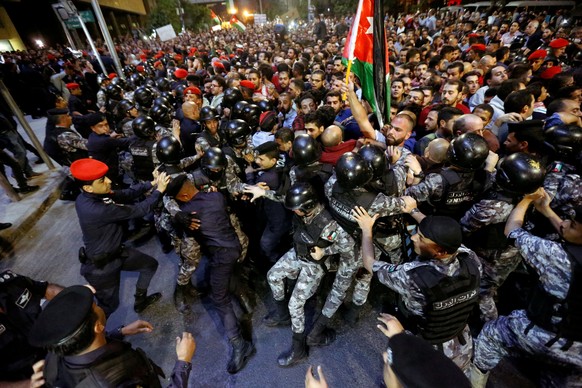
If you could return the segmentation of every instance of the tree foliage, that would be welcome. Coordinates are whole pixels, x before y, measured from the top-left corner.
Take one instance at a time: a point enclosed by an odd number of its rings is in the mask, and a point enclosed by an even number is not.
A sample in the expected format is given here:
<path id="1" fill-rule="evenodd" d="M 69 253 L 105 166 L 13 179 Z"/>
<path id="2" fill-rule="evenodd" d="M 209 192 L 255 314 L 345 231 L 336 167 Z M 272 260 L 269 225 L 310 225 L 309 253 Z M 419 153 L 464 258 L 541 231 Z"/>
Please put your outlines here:
<path id="1" fill-rule="evenodd" d="M 196 31 L 208 24 L 210 19 L 210 11 L 205 6 L 192 4 L 186 0 L 156 0 L 156 7 L 152 9 L 147 18 L 147 24 L 148 28 L 153 29 L 161 27 L 171 23 L 177 33 L 181 31 L 181 22 L 180 17 L 176 11 L 179 1 L 184 11 L 184 21 L 186 28 Z"/>

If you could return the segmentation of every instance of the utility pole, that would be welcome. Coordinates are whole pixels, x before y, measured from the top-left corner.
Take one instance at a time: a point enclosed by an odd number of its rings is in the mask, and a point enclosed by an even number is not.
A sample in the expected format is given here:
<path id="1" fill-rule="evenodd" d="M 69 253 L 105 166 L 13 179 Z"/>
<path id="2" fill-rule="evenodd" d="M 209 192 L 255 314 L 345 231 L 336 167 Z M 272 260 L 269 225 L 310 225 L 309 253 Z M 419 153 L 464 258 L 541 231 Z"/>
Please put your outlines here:
<path id="1" fill-rule="evenodd" d="M 66 25 L 63 20 L 63 15 L 60 14 L 61 10 L 65 13 L 66 13 L 66 12 L 63 7 L 59 4 L 52 4 L 53 11 L 54 11 L 63 29 L 70 46 L 71 46 L 71 49 L 76 50 L 76 46 L 68 29 Z M 68 13 L 65 17 L 68 18 Z"/>
<path id="2" fill-rule="evenodd" d="M 117 71 L 117 75 L 122 78 L 125 77 L 121 66 L 119 58 L 115 49 L 115 46 L 110 34 L 108 28 L 97 0 L 91 0 L 92 6 L 103 36 L 109 49 L 109 52 L 114 62 L 115 67 Z"/>

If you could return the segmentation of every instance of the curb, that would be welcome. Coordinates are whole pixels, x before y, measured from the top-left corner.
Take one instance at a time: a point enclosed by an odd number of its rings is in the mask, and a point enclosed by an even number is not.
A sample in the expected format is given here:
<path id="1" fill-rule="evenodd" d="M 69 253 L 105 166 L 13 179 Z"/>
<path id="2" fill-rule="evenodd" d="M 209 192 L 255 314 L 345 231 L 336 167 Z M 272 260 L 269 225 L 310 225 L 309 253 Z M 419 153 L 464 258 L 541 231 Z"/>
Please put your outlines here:
<path id="1" fill-rule="evenodd" d="M 31 182 L 31 184 L 41 185 L 41 189 L 30 195 L 24 195 L 20 201 L 11 203 L 7 206 L 6 213 L 3 217 L 2 222 L 8 222 L 13 223 L 11 227 L 4 230 L 0 231 L 0 258 L 4 258 L 13 253 L 15 243 L 27 233 L 53 204 L 59 199 L 61 192 L 61 186 L 66 176 L 66 172 L 62 170 L 57 170 L 45 172 L 42 176 Z"/>

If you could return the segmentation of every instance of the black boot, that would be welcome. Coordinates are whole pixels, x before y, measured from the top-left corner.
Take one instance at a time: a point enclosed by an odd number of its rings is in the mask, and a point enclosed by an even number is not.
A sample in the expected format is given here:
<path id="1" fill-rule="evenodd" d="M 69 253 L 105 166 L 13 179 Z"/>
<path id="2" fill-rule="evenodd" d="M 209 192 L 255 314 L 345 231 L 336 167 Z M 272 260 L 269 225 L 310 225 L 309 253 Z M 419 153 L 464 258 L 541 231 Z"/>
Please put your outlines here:
<path id="1" fill-rule="evenodd" d="M 242 292 L 241 292 L 237 294 L 237 299 L 239 303 L 245 314 L 251 314 L 254 310 L 251 301 L 246 293 Z"/>
<path id="2" fill-rule="evenodd" d="M 205 293 L 201 292 L 194 287 L 190 281 L 184 286 L 184 291 L 188 297 L 194 298 L 198 298 L 204 295 L 204 294 Z"/>
<path id="3" fill-rule="evenodd" d="M 8 228 L 12 226 L 12 224 L 10 223 L 0 223 L 0 230 L 3 230 Z"/>
<path id="4" fill-rule="evenodd" d="M 307 337 L 307 346 L 326 346 L 330 344 L 336 339 L 336 333 L 333 329 L 326 327 L 330 320 L 329 318 L 322 314 L 321 314 L 316 321 L 311 331 Z"/>
<path id="5" fill-rule="evenodd" d="M 286 300 L 280 301 L 275 301 L 275 311 L 270 313 L 263 319 L 263 323 L 269 327 L 286 326 L 290 325 L 291 321 L 287 304 Z"/>
<path id="6" fill-rule="evenodd" d="M 236 337 L 229 340 L 232 346 L 232 351 L 230 359 L 227 366 L 227 370 L 230 374 L 234 374 L 243 369 L 246 364 L 250 358 L 255 352 L 256 350 L 252 342 L 247 341 L 240 335 Z"/>
<path id="7" fill-rule="evenodd" d="M 140 313 L 146 309 L 146 308 L 160 299 L 162 295 L 161 293 L 155 293 L 148 296 L 147 294 L 147 290 L 137 290 L 135 296 L 134 310 L 136 313 Z"/>
<path id="8" fill-rule="evenodd" d="M 363 305 L 359 306 L 354 304 L 355 303 L 351 303 L 344 315 L 344 318 L 348 324 L 352 327 L 354 327 L 357 323 L 359 319 L 359 315 L 361 310 L 363 307 Z"/>
<path id="9" fill-rule="evenodd" d="M 279 366 L 284 367 L 289 367 L 294 365 L 308 358 L 308 350 L 307 350 L 305 334 L 303 333 L 293 333 L 292 344 L 292 348 L 288 351 L 282 354 L 278 358 L 278 362 Z"/>
<path id="10" fill-rule="evenodd" d="M 175 306 L 178 311 L 183 314 L 190 312 L 190 306 L 186 299 L 186 293 L 187 285 L 176 284 L 176 285 L 173 297 Z"/>
<path id="11" fill-rule="evenodd" d="M 26 194 L 31 193 L 38 190 L 40 186 L 36 185 L 20 185 L 20 187 L 16 189 L 17 192 L 22 194 Z"/>

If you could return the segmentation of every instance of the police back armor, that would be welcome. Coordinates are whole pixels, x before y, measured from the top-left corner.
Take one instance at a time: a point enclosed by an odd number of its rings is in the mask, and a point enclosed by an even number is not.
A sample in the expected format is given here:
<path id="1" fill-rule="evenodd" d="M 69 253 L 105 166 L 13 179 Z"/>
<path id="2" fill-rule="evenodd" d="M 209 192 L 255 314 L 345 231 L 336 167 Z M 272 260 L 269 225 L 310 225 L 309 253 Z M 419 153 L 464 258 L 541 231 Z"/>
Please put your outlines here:
<path id="1" fill-rule="evenodd" d="M 562 246 L 568 254 L 571 263 L 572 273 L 571 281 L 566 298 L 562 300 L 550 294 L 543 287 L 538 277 L 538 285 L 533 289 L 527 309 L 527 315 L 532 323 L 526 330 L 526 334 L 534 324 L 544 329 L 557 335 L 545 345 L 549 347 L 562 337 L 569 341 L 561 348 L 566 351 L 571 346 L 573 341 L 582 342 L 582 246 L 566 243 Z M 559 323 L 556 323 L 556 318 L 560 318 Z"/>
<path id="2" fill-rule="evenodd" d="M 351 213 L 352 209 L 357 206 L 360 206 L 368 210 L 374 201 L 377 195 L 374 193 L 360 188 L 349 190 L 345 190 L 340 187 L 338 182 L 335 182 L 332 189 L 332 194 L 329 200 L 329 210 L 331 215 L 347 233 L 354 237 L 358 237 L 360 229 L 358 224 L 355 220 Z"/>
<path id="3" fill-rule="evenodd" d="M 435 201 L 430 201 L 431 209 L 428 209 L 429 214 L 448 216 L 458 220 L 468 211 L 478 196 L 483 192 L 485 186 L 482 182 L 485 180 L 476 174 L 479 172 L 458 172 L 449 168 L 445 168 L 440 173 L 443 179 L 443 193 L 440 199 Z M 427 211 L 424 207 L 423 212 Z"/>
<path id="4" fill-rule="evenodd" d="M 64 358 L 51 353 L 47 356 L 45 370 L 44 370 L 47 387 L 73 387 L 82 388 L 105 387 L 134 387 L 139 386 L 156 388 L 161 387 L 158 376 L 164 377 L 162 370 L 148 358 L 141 349 L 132 349 L 130 344 L 125 342 L 112 340 L 106 344 L 107 351 L 90 364 L 84 365 L 68 365 Z"/>
<path id="5" fill-rule="evenodd" d="M 432 344 L 441 344 L 454 338 L 462 338 L 462 333 L 472 312 L 478 301 L 478 293 L 480 281 L 479 268 L 466 252 L 458 252 L 457 257 L 460 267 L 459 275 L 449 276 L 441 273 L 429 265 L 422 265 L 409 271 L 410 276 L 426 298 L 427 303 L 424 309 L 423 317 L 413 317 L 423 338 Z M 402 311 L 408 319 L 412 316 L 401 302 Z"/>
<path id="6" fill-rule="evenodd" d="M 318 263 L 323 263 L 326 259 L 325 257 L 318 261 L 315 261 L 310 254 L 311 249 L 315 247 L 325 248 L 333 244 L 333 242 L 321 238 L 321 233 L 326 226 L 334 220 L 327 210 L 323 209 L 309 224 L 304 223 L 302 219 L 299 216 L 295 215 L 293 219 L 293 244 L 297 257 L 305 261 L 310 261 Z"/>
<path id="7" fill-rule="evenodd" d="M 155 141 L 138 138 L 134 136 L 132 144 L 129 147 L 129 151 L 133 158 L 132 170 L 137 180 L 142 181 L 150 181 L 154 179 L 152 173 L 155 167 L 153 160 L 153 148 Z"/>
<path id="8" fill-rule="evenodd" d="M 505 229 L 506 221 L 486 225 L 485 226 L 468 235 L 463 235 L 463 243 L 465 245 L 473 250 L 504 250 L 510 245 L 508 239 L 505 235 Z M 502 201 L 514 205 L 518 202 L 518 198 L 500 190 L 490 190 L 485 193 L 481 199 Z"/>
<path id="9" fill-rule="evenodd" d="M 325 203 L 327 200 L 324 189 L 325 184 L 331 176 L 333 172 L 333 166 L 329 164 L 314 163 L 306 166 L 295 166 L 293 168 L 297 182 L 304 182 L 309 183 L 312 185 L 316 192 L 320 201 Z"/>

